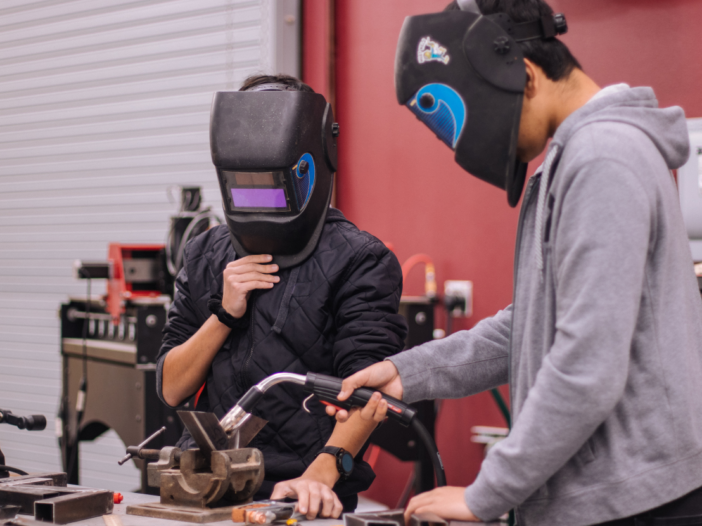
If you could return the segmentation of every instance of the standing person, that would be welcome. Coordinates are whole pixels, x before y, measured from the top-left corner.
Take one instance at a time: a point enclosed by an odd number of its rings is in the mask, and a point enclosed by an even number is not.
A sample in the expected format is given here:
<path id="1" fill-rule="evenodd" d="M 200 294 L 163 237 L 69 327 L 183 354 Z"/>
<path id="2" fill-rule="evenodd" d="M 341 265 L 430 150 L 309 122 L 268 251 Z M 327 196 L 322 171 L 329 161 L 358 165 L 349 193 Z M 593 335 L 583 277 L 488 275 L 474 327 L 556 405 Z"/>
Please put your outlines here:
<path id="1" fill-rule="evenodd" d="M 702 524 L 702 307 L 672 171 L 685 163 L 690 150 L 684 114 L 678 107 L 660 109 L 652 89 L 617 85 L 599 89 L 556 35 L 566 30 L 565 20 L 541 0 L 476 0 L 453 2 L 447 12 L 407 18 L 402 31 L 396 62 L 397 97 L 456 152 L 456 161 L 471 173 L 506 190 L 511 206 L 519 201 L 527 164 L 546 149 L 545 162 L 529 182 L 522 202 L 516 249 L 513 304 L 467 331 L 414 348 L 345 379 L 341 400 L 359 386 L 371 386 L 409 402 L 427 399 L 464 397 L 509 382 L 514 423 L 508 437 L 490 450 L 474 483 L 466 488 L 444 487 L 416 496 L 410 502 L 406 513 L 432 511 L 447 519 L 492 520 L 516 507 L 519 525 L 663 525 Z M 376 397 L 366 407 L 380 421 L 388 405 Z"/>
<path id="2" fill-rule="evenodd" d="M 345 377 L 402 350 L 406 333 L 405 321 L 398 313 L 403 278 L 397 258 L 378 239 L 354 226 L 340 211 L 329 207 L 336 156 L 336 129 L 329 104 L 307 85 L 292 77 L 259 75 L 247 79 L 239 92 L 221 92 L 214 99 L 211 127 L 212 156 L 220 182 L 227 225 L 218 226 L 198 236 L 186 246 L 157 364 L 158 392 L 164 403 L 175 407 L 194 395 L 205 384 L 196 406 L 198 411 L 212 411 L 221 419 L 250 386 L 277 372 L 316 373 Z M 269 422 L 249 445 L 263 451 L 266 478 L 255 499 L 297 496 L 299 510 L 310 518 L 336 516 L 357 506 L 357 493 L 369 487 L 375 475 L 359 453 L 376 424 L 356 416 L 345 423 L 335 423 L 316 399 L 303 403 L 306 396 L 297 386 L 281 385 L 271 389 L 252 412 Z M 186 430 L 178 445 L 184 449 L 196 446 Z M 348 455 L 356 457 L 350 472 Z"/>

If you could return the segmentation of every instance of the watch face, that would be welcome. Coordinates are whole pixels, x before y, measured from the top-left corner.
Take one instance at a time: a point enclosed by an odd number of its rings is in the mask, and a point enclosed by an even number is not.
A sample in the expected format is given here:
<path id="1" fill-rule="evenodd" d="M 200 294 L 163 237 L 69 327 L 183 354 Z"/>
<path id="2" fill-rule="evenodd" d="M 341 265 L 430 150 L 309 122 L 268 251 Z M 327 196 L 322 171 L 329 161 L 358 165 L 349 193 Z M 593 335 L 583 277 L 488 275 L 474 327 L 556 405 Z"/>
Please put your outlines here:
<path id="1" fill-rule="evenodd" d="M 352 472 L 354 465 L 354 460 L 351 454 L 347 452 L 343 452 L 345 453 L 341 456 L 341 466 L 344 472 L 348 474 Z"/>

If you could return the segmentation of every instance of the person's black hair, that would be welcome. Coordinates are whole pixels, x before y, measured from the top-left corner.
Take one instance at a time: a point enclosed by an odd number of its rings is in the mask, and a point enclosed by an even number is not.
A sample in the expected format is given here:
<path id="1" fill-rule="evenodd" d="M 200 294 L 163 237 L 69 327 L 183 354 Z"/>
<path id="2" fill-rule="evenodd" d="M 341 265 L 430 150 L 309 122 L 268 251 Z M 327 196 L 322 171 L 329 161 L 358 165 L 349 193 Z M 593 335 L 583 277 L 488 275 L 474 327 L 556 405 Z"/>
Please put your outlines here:
<path id="1" fill-rule="evenodd" d="M 270 75 L 257 74 L 248 77 L 243 83 L 239 90 L 240 91 L 246 91 L 263 84 L 275 84 L 273 83 L 283 84 L 292 88 L 296 91 L 309 92 L 315 93 L 311 87 L 300 80 L 292 76 L 284 74 Z"/>
<path id="2" fill-rule="evenodd" d="M 548 78 L 555 82 L 568 77 L 575 68 L 582 70 L 580 63 L 571 53 L 567 46 L 556 38 L 545 40 L 532 40 L 519 43 L 524 56 L 542 69 Z M 553 12 L 552 8 L 542 0 L 476 0 L 478 7 L 483 15 L 490 15 L 498 13 L 506 13 L 514 23 L 530 22 L 539 19 L 543 16 L 551 16 Z M 456 0 L 453 0 L 445 9 L 445 11 L 460 10 Z"/>

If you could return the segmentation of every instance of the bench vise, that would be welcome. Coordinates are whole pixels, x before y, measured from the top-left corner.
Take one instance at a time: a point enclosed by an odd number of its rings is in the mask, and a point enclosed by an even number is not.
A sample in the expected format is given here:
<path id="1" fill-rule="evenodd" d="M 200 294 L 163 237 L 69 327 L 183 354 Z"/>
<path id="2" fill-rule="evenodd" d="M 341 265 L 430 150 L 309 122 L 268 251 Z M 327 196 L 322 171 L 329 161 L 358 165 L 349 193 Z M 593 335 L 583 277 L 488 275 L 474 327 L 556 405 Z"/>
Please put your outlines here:
<path id="1" fill-rule="evenodd" d="M 150 450 L 143 447 L 154 435 L 138 446 L 128 448 L 124 461 L 132 457 L 156 461 L 148 464 L 147 470 L 149 486 L 160 488 L 160 502 L 127 506 L 127 514 L 200 523 L 230 519 L 233 507 L 250 502 L 264 480 L 264 463 L 262 453 L 257 449 L 236 446 L 246 445 L 265 424 L 265 420 L 257 419 L 247 427 L 250 436 L 243 439 L 238 433 L 228 435 L 214 414 L 182 411 L 178 413 L 199 448 L 184 451 L 175 447 L 165 447 L 160 450 Z"/>

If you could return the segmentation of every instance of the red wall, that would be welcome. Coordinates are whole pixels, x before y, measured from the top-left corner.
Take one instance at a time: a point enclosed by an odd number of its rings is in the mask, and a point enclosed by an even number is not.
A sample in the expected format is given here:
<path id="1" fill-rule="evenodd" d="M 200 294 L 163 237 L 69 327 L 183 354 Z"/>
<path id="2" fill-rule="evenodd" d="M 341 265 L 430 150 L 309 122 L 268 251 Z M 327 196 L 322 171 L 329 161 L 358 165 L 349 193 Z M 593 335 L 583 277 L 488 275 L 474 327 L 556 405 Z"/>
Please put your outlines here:
<path id="1" fill-rule="evenodd" d="M 440 292 L 446 279 L 471 279 L 474 284 L 474 316 L 456 328 L 466 328 L 509 304 L 512 291 L 512 263 L 518 211 L 507 206 L 505 193 L 471 177 L 454 164 L 451 151 L 394 99 L 393 68 L 396 41 L 404 16 L 440 10 L 449 0 L 355 0 L 336 2 L 336 114 L 341 127 L 338 181 L 338 207 L 357 225 L 387 242 L 392 242 L 400 262 L 419 251 L 430 255 L 435 261 Z M 702 69 L 699 65 L 699 53 L 702 48 L 702 2 L 697 0 L 554 0 L 550 5 L 567 15 L 570 31 L 563 39 L 589 74 L 602 86 L 618 82 L 654 86 L 662 105 L 681 105 L 690 117 L 702 116 Z M 474 425 L 504 425 L 490 397 L 485 394 L 444 404 L 438 423 L 438 445 L 444 459 L 449 485 L 467 485 L 476 477 L 482 455 L 482 446 L 470 442 L 470 428 Z M 367 494 L 393 507 L 403 487 L 409 468 L 383 454 L 377 464 L 378 480 Z M 305 75 L 314 80 L 314 72 L 323 66 L 313 59 L 320 49 L 310 49 L 315 26 L 305 23 Z M 415 271 L 404 288 L 409 295 L 422 293 L 421 272 Z M 306 23 L 328 0 L 305 0 Z"/>

